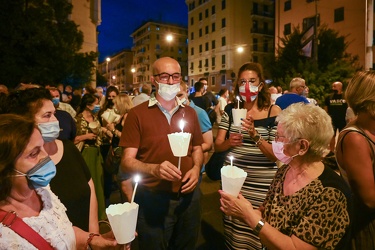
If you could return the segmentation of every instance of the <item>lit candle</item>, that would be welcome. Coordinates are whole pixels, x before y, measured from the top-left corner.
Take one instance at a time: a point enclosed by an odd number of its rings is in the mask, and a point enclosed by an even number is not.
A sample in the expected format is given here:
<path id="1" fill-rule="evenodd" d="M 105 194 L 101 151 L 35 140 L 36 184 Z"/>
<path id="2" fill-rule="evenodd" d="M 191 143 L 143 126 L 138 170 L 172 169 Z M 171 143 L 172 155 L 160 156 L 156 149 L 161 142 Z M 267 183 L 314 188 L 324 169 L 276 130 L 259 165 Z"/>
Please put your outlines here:
<path id="1" fill-rule="evenodd" d="M 184 125 L 185 125 L 185 121 L 181 119 L 179 123 L 179 127 L 180 127 L 182 133 L 183 133 Z"/>
<path id="2" fill-rule="evenodd" d="M 236 96 L 237 101 L 238 99 L 237 105 L 238 103 L 237 107 L 239 110 L 240 106 L 239 105 L 241 101 L 239 96 Z"/>
<path id="3" fill-rule="evenodd" d="M 233 167 L 233 158 L 235 157 L 231 156 L 229 157 L 231 162 L 231 167 Z"/>
<path id="4" fill-rule="evenodd" d="M 134 188 L 132 196 L 131 203 L 135 202 L 134 201 L 136 191 L 138 184 L 138 183 L 140 180 L 140 174 L 139 176 L 138 174 L 134 176 L 135 187 Z"/>

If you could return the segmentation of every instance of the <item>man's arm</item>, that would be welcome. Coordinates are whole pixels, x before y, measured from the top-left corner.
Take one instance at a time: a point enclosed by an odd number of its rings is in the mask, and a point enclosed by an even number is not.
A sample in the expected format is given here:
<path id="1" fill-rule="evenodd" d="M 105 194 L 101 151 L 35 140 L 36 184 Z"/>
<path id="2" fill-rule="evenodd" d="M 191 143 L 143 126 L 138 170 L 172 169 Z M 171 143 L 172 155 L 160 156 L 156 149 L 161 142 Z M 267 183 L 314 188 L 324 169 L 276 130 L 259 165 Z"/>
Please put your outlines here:
<path id="1" fill-rule="evenodd" d="M 193 146 L 192 156 L 193 162 L 193 168 L 188 171 L 181 182 L 185 183 L 182 187 L 181 192 L 184 193 L 188 193 L 192 192 L 195 188 L 197 186 L 203 161 L 203 153 L 202 148 L 199 144 L 199 146 Z"/>

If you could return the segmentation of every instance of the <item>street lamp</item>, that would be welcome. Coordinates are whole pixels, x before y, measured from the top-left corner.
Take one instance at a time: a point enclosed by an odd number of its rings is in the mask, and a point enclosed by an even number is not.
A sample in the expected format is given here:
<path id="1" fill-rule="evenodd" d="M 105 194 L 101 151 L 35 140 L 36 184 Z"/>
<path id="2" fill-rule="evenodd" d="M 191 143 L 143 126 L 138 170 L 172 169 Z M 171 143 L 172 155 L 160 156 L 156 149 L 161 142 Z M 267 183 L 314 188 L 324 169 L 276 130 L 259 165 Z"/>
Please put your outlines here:
<path id="1" fill-rule="evenodd" d="M 114 75 L 113 74 L 112 79 L 114 83 L 115 86 L 116 84 L 116 76 Z"/>
<path id="2" fill-rule="evenodd" d="M 169 42 L 173 41 L 173 36 L 170 34 L 169 33 L 166 37 L 167 42 Z"/>
<path id="3" fill-rule="evenodd" d="M 108 83 L 110 81 L 110 77 L 108 71 L 108 65 L 111 59 L 108 57 L 106 59 L 106 72 L 108 79 Z"/>

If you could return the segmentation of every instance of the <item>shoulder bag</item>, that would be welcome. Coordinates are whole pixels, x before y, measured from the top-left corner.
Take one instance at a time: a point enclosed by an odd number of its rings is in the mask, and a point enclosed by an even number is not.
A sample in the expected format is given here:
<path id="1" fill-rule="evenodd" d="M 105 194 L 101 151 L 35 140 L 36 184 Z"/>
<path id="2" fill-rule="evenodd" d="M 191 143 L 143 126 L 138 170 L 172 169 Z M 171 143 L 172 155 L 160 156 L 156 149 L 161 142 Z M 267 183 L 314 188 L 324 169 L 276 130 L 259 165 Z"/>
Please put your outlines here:
<path id="1" fill-rule="evenodd" d="M 14 211 L 11 211 L 7 212 L 3 210 L 0 209 L 0 223 L 9 228 L 36 247 L 38 249 L 48 250 L 52 250 L 53 249 L 51 245 L 41 236 L 21 219 L 17 215 Z"/>

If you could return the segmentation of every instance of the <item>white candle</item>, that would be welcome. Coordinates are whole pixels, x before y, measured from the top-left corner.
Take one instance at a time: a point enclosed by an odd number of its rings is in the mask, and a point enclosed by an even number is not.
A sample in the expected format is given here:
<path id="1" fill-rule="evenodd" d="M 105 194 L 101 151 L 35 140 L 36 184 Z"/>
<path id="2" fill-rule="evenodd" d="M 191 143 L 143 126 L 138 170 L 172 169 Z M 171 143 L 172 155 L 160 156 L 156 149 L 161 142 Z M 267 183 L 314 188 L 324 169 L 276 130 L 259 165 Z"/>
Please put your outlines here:
<path id="1" fill-rule="evenodd" d="M 237 107 L 239 110 L 240 106 L 239 105 L 240 101 L 241 101 L 239 96 L 236 96 L 237 101 L 238 100 L 237 104 L 239 104 L 237 106 L 239 107 Z"/>
<path id="2" fill-rule="evenodd" d="M 184 120 L 181 119 L 179 123 L 179 127 L 180 127 L 182 134 L 183 132 L 184 127 L 185 123 Z"/>
<path id="3" fill-rule="evenodd" d="M 235 157 L 231 156 L 229 157 L 231 162 L 231 167 L 233 167 L 233 158 Z"/>
<path id="4" fill-rule="evenodd" d="M 139 176 L 138 174 L 134 176 L 135 187 L 134 188 L 132 196 L 131 203 L 135 202 L 134 201 L 136 191 L 138 184 L 138 183 L 140 180 L 140 174 Z"/>

